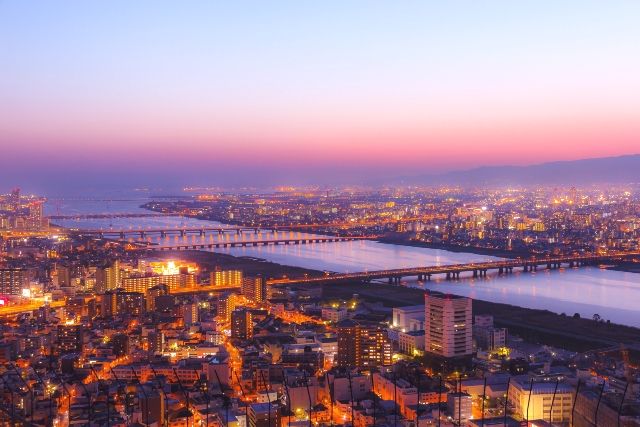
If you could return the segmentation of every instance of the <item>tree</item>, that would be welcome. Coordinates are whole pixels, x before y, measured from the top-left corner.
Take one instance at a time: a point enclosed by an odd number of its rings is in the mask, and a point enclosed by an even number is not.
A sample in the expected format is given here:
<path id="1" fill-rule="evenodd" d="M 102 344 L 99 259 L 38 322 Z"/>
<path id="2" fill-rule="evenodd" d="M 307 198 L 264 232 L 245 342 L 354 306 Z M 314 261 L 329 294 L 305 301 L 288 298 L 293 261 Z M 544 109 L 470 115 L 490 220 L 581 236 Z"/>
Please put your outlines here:
<path id="1" fill-rule="evenodd" d="M 594 314 L 592 318 L 593 318 L 593 321 L 598 322 L 602 321 L 601 320 L 601 316 L 600 315 L 596 313 L 597 314 Z"/>
<path id="2" fill-rule="evenodd" d="M 581 318 L 580 314 L 576 312 L 575 314 L 574 312 L 573 318 L 575 319 L 579 319 Z"/>

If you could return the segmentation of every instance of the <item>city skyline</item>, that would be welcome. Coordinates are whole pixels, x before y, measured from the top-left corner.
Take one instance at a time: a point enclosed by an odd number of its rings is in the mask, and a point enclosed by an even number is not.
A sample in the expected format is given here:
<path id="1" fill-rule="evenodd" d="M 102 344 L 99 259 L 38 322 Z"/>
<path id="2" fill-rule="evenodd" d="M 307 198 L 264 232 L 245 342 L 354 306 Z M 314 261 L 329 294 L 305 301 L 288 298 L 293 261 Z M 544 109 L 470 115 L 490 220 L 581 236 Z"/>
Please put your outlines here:
<path id="1" fill-rule="evenodd" d="M 0 1 L 0 426 L 155 427 L 640 427 L 640 45 L 640 1 L 546 0 L 463 2 L 353 0 L 348 2 L 178 1 Z"/>
<path id="2" fill-rule="evenodd" d="M 228 184 L 231 173 L 244 171 L 232 180 L 243 185 L 284 182 L 301 183 L 365 182 L 372 178 L 443 172 L 495 165 L 526 165 L 552 161 L 636 154 L 640 132 L 637 35 L 635 20 L 639 6 L 628 1 L 606 6 L 596 3 L 543 3 L 443 5 L 411 3 L 400 9 L 383 3 L 303 5 L 298 3 L 226 5 L 193 4 L 189 7 L 152 3 L 98 5 L 74 2 L 43 4 L 6 2 L 1 5 L 0 43 L 3 69 L 0 130 L 3 158 L 2 179 L 11 176 L 24 183 L 21 174 L 59 186 L 126 182 L 145 184 L 146 179 L 167 184 Z"/>

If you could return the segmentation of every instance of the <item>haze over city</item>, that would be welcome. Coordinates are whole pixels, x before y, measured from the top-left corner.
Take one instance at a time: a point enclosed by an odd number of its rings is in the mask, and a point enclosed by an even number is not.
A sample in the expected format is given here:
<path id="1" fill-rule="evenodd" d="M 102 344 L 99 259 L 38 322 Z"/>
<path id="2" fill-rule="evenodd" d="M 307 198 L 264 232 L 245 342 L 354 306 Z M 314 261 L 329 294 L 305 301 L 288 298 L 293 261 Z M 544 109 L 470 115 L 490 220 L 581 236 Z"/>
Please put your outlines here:
<path id="1" fill-rule="evenodd" d="M 0 0 L 0 427 L 640 427 L 640 1 L 593 1 L 302 1 Z"/>
<path id="2" fill-rule="evenodd" d="M 4 2 L 0 3 L 0 113 L 0 144 L 3 152 L 0 178 L 17 177 L 26 185 L 73 186 L 79 182 L 100 188 L 125 181 L 137 185 L 204 184 L 245 185 L 289 183 L 365 183 L 376 179 L 498 165 L 525 165 L 550 161 L 637 154 L 640 131 L 640 53 L 637 2 L 465 2 L 409 2 L 399 5 L 383 2 L 293 2 L 191 3 L 159 2 Z"/>

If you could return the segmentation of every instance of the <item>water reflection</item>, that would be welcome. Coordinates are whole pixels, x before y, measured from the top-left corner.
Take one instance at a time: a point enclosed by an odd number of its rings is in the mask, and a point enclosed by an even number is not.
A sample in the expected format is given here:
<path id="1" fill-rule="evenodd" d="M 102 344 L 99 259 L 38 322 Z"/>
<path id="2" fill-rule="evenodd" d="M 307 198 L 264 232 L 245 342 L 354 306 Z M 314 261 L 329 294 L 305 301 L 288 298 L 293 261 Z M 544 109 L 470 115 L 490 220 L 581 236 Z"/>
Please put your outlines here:
<path id="1" fill-rule="evenodd" d="M 531 273 L 518 272 L 509 276 L 490 275 L 485 278 L 474 279 L 466 275 L 459 281 L 446 281 L 439 278 L 432 282 L 420 283 L 413 278 L 406 278 L 404 284 L 458 294 L 480 299 L 572 314 L 577 311 L 584 317 L 590 317 L 595 313 L 614 322 L 640 326 L 640 274 L 604 270 L 594 267 L 576 269 L 541 270 Z M 221 248 L 213 250 L 239 256 L 249 256 L 267 259 L 274 262 L 320 270 L 340 272 L 349 272 L 484 261 L 498 258 L 487 256 L 430 249 L 383 244 L 369 241 L 351 242 L 228 248 Z M 146 236 L 143 240 L 152 243 L 169 246 L 188 244 L 205 244 L 224 242 L 288 239 L 316 236 L 305 233 L 281 231 L 275 233 L 265 230 L 256 234 L 252 232 L 197 235 L 170 235 L 163 238 L 157 235 Z M 160 218 L 121 218 L 74 221 L 65 220 L 61 225 L 69 227 L 94 228 L 139 228 L 216 226 L 225 227 L 224 224 L 179 217 L 164 217 Z M 148 212 L 137 207 L 146 200 L 131 202 L 111 203 L 107 212 Z M 89 203 L 81 204 L 77 202 L 71 204 L 60 214 L 92 213 L 105 212 Z M 132 241 L 141 239 L 132 237 Z"/>

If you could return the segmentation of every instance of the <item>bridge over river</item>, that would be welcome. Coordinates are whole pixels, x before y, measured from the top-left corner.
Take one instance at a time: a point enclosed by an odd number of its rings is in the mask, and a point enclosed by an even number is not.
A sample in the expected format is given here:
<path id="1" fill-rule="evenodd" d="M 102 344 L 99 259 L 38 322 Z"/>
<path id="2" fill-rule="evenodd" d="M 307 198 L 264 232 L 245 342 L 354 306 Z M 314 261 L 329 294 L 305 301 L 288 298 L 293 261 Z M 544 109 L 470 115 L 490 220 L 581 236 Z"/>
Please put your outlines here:
<path id="1" fill-rule="evenodd" d="M 614 264 L 625 261 L 636 260 L 640 261 L 640 252 L 617 252 L 601 255 L 573 255 L 539 258 L 531 258 L 493 261 L 485 262 L 447 265 L 418 267 L 336 274 L 329 274 L 322 276 L 286 279 L 275 279 L 267 282 L 272 285 L 306 284 L 338 282 L 353 280 L 370 281 L 376 279 L 388 279 L 389 283 L 399 284 L 403 277 L 416 277 L 420 280 L 430 280 L 433 275 L 444 275 L 447 280 L 458 279 L 461 273 L 469 272 L 474 277 L 486 277 L 488 271 L 496 271 L 500 274 L 511 274 L 516 269 L 521 269 L 525 272 L 535 271 L 540 267 L 551 269 L 556 269 L 565 266 L 572 268 L 589 265 Z"/>
<path id="2" fill-rule="evenodd" d="M 251 247 L 274 245 L 298 245 L 320 243 L 332 243 L 375 239 L 376 236 L 330 237 L 317 236 L 312 237 L 281 239 L 259 240 L 224 241 L 208 243 L 186 244 L 169 246 L 141 245 L 135 249 L 144 250 L 164 251 L 181 250 L 202 250 L 218 248 Z"/>

